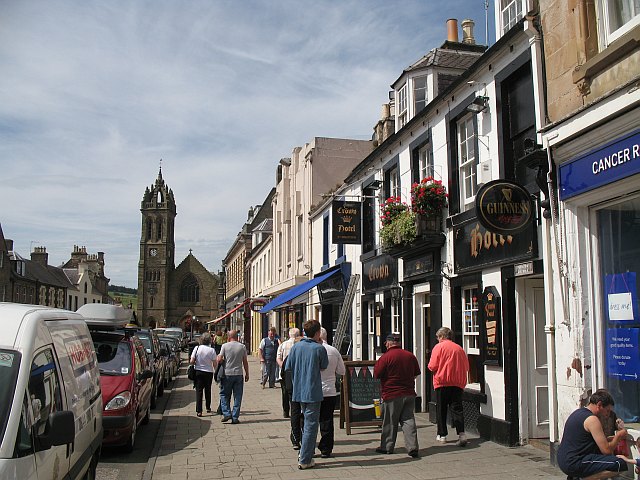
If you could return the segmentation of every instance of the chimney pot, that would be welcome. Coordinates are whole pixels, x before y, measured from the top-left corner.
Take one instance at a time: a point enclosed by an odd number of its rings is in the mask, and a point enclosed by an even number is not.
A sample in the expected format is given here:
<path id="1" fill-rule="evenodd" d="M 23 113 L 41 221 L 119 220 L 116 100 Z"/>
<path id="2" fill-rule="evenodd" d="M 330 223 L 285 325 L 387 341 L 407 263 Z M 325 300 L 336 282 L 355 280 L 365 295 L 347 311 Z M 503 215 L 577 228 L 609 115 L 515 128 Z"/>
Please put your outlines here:
<path id="1" fill-rule="evenodd" d="M 475 23 L 472 19 L 466 19 L 461 22 L 463 36 L 462 43 L 469 44 L 476 44 L 473 32 L 474 27 Z"/>
<path id="2" fill-rule="evenodd" d="M 459 43 L 458 30 L 458 19 L 448 19 L 446 23 L 447 25 L 447 41 Z"/>

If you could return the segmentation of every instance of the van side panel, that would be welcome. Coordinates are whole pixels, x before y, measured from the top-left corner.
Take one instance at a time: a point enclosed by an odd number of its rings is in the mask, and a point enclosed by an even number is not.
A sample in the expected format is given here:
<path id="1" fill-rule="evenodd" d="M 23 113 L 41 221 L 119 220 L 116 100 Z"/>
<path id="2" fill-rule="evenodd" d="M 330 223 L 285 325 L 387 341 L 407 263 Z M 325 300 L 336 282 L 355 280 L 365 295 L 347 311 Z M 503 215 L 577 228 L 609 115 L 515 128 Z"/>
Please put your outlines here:
<path id="1" fill-rule="evenodd" d="M 46 324 L 51 334 L 54 347 L 62 372 L 67 408 L 74 412 L 75 422 L 75 437 L 74 450 L 70 459 L 71 478 L 85 470 L 92 457 L 100 447 L 103 435 L 102 428 L 102 401 L 98 363 L 89 331 L 84 321 L 72 320 L 62 320 L 60 321 L 47 321 Z"/>

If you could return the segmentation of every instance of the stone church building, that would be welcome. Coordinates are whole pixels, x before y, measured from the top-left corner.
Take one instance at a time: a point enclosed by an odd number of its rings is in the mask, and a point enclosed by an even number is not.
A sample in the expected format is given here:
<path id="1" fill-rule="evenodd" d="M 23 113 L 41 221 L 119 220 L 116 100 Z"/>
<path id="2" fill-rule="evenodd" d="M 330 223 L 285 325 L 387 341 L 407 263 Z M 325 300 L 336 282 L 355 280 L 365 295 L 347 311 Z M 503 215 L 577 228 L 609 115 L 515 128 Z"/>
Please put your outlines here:
<path id="1" fill-rule="evenodd" d="M 206 322 L 218 316 L 218 276 L 208 271 L 191 252 L 176 268 L 175 263 L 175 219 L 177 212 L 173 191 L 164 183 L 161 168 L 154 184 L 146 188 L 141 205 L 142 221 L 138 275 L 138 301 L 136 314 L 140 324 L 153 327 L 172 326 L 189 327 L 193 320 L 195 330 L 204 329 Z"/>

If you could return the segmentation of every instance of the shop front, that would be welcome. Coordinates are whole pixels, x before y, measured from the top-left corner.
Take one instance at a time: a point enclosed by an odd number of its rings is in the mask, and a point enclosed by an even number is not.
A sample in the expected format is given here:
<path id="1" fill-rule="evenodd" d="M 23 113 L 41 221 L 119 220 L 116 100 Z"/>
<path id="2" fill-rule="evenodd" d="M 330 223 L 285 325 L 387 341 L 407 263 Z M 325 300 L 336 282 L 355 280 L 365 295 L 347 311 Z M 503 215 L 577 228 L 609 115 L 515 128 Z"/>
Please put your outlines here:
<path id="1" fill-rule="evenodd" d="M 565 277 L 567 283 L 582 292 L 578 302 L 573 303 L 571 298 L 564 299 L 568 305 L 564 321 L 571 328 L 576 328 L 576 312 L 582 312 L 582 323 L 579 337 L 582 342 L 571 349 L 571 357 L 564 352 L 558 343 L 558 364 L 570 362 L 575 365 L 578 358 L 582 381 L 577 389 L 571 389 L 558 375 L 559 389 L 558 405 L 561 421 L 580 398 L 597 388 L 607 388 L 615 399 L 615 412 L 629 427 L 638 428 L 640 424 L 640 312 L 638 278 L 640 268 L 640 135 L 637 127 L 640 115 L 637 108 L 554 148 L 554 158 L 559 164 L 559 184 L 560 200 L 557 238 L 565 237 L 564 252 L 569 269 L 575 268 L 576 276 L 570 270 Z"/>

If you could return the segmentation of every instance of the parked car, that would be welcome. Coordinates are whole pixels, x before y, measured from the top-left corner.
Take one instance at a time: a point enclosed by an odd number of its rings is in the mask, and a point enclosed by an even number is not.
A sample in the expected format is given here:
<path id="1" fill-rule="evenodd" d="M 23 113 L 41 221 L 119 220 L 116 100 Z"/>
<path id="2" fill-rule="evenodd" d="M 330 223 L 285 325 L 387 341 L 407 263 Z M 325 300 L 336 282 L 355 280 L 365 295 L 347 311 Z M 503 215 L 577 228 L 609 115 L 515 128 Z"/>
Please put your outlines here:
<path id="1" fill-rule="evenodd" d="M 157 335 L 152 329 L 146 328 L 138 328 L 136 334 L 143 343 L 153 375 L 153 383 L 154 387 L 151 399 L 151 407 L 156 408 L 157 397 L 162 397 L 164 393 L 165 377 L 165 359 L 160 353 L 160 343 Z"/>
<path id="2" fill-rule="evenodd" d="M 177 327 L 169 327 L 164 329 L 164 335 L 168 335 L 173 337 L 179 340 L 181 348 L 182 348 L 186 347 L 186 338 L 182 329 Z"/>
<path id="3" fill-rule="evenodd" d="M 41 479 L 56 472 L 59 478 L 95 478 L 103 438 L 102 403 L 98 366 L 90 335 L 83 317 L 75 312 L 39 306 L 0 302 L 0 318 L 2 325 L 0 332 L 0 409 L 0 478 Z"/>
<path id="4" fill-rule="evenodd" d="M 177 375 L 179 369 L 180 359 L 180 347 L 176 339 L 169 336 L 163 335 L 159 337 L 161 345 L 161 352 L 165 358 L 165 366 L 167 374 L 165 376 L 170 383 Z"/>
<path id="5" fill-rule="evenodd" d="M 139 426 L 149 422 L 153 387 L 152 374 L 144 346 L 137 336 L 135 329 L 124 328 L 130 311 L 112 305 L 100 304 L 88 304 L 77 310 L 86 317 L 97 358 L 101 378 L 100 382 L 104 407 L 103 414 L 104 432 L 103 445 L 122 446 L 127 453 L 134 450 L 136 434 Z"/>

